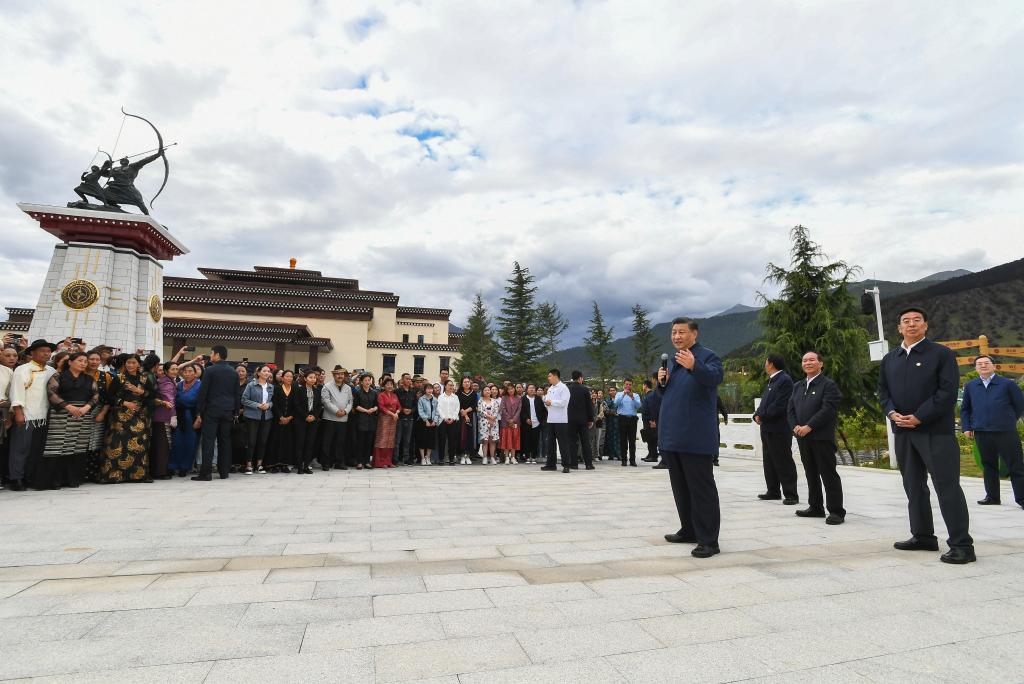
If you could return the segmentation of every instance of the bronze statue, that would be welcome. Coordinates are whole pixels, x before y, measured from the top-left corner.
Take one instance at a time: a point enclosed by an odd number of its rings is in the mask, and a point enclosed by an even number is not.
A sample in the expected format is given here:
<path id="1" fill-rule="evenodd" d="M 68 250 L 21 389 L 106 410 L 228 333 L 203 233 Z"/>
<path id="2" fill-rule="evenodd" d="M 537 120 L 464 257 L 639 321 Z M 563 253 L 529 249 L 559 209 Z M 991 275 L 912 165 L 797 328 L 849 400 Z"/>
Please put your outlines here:
<path id="1" fill-rule="evenodd" d="M 164 155 L 162 149 L 158 152 L 135 162 L 130 162 L 127 157 L 120 159 L 120 166 L 114 167 L 106 166 L 101 175 L 111 178 L 104 189 L 105 202 L 110 205 L 118 207 L 123 204 L 137 207 L 146 215 L 150 215 L 141 194 L 135 186 L 134 182 L 140 170 L 146 165 Z"/>
<path id="2" fill-rule="evenodd" d="M 91 170 L 81 174 L 81 183 L 73 191 L 81 198 L 81 202 L 75 204 L 91 204 L 87 197 L 92 197 L 99 200 L 102 205 L 107 205 L 104 187 L 100 185 L 99 180 L 110 168 L 113 163 L 110 160 L 103 162 L 102 167 L 92 165 Z"/>
<path id="3" fill-rule="evenodd" d="M 69 207 L 108 211 L 123 211 L 119 205 L 128 205 L 138 207 L 144 215 L 150 214 L 141 194 L 135 186 L 134 182 L 142 168 L 158 158 L 163 158 L 165 172 L 163 182 L 160 188 L 150 201 L 150 208 L 166 185 L 169 173 L 169 165 L 165 152 L 167 148 L 158 129 L 147 119 L 141 116 L 127 113 L 122 107 L 123 116 L 137 118 L 149 124 L 156 135 L 158 144 L 155 153 L 132 163 L 128 156 L 121 158 L 119 166 L 114 166 L 111 156 L 106 153 L 108 160 L 100 167 L 92 166 L 90 171 L 83 173 L 81 178 L 82 182 L 74 191 L 82 200 L 68 203 Z M 105 187 L 99 184 L 99 177 L 106 177 L 110 179 Z M 87 198 L 91 196 L 100 200 L 101 204 L 90 203 Z"/>

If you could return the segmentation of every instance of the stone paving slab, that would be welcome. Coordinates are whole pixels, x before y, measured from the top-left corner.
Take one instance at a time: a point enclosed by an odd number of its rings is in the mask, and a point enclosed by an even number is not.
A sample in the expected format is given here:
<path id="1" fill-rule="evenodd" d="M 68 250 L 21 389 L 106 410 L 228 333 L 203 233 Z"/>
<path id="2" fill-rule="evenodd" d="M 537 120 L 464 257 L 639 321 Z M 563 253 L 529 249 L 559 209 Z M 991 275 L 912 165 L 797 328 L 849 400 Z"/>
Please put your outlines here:
<path id="1" fill-rule="evenodd" d="M 970 508 L 979 562 L 962 567 L 939 564 L 936 553 L 895 553 L 891 542 L 907 537 L 906 504 L 899 478 L 892 472 L 841 468 L 850 514 L 839 528 L 794 517 L 792 507 L 755 499 L 764 486 L 758 463 L 726 457 L 716 473 L 723 505 L 722 555 L 700 561 L 689 556 L 690 545 L 666 544 L 661 535 L 678 527 L 665 472 L 600 463 L 596 472 L 541 473 L 534 466 L 427 468 L 319 473 L 308 479 L 273 476 L 193 483 L 177 479 L 139 487 L 93 487 L 64 492 L 0 492 L 0 679 L 39 682 L 421 681 L 448 684 L 487 682 L 757 681 L 762 682 L 1019 681 L 1024 673 L 1024 511 L 1012 506 Z M 982 497 L 981 480 L 963 479 L 968 501 Z"/>

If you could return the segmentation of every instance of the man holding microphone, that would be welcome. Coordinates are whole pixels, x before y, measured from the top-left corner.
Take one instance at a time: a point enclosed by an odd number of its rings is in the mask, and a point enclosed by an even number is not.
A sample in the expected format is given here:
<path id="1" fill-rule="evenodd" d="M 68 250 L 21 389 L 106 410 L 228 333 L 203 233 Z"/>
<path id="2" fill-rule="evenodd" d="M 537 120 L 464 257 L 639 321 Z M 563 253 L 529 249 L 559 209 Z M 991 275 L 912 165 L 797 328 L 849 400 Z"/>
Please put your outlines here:
<path id="1" fill-rule="evenodd" d="M 658 375 L 658 392 L 663 396 L 658 423 L 661 458 L 668 466 L 672 489 L 681 525 L 679 532 L 665 535 L 666 540 L 673 543 L 697 543 L 691 554 L 696 558 L 706 558 L 719 553 L 720 510 L 718 493 L 713 473 L 713 458 L 718 449 L 717 388 L 724 376 L 722 363 L 715 353 L 697 343 L 698 325 L 692 318 L 678 317 L 672 321 L 671 342 L 676 351 L 674 358 L 664 361 Z"/>

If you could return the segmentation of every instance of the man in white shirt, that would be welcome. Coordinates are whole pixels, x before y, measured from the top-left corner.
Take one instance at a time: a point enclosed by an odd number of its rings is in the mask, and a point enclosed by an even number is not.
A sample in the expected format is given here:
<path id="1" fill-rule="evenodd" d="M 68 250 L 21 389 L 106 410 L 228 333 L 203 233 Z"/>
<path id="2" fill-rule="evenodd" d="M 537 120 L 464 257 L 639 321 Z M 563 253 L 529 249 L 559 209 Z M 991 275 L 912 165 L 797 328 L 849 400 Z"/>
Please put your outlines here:
<path id="1" fill-rule="evenodd" d="M 25 491 L 26 472 L 32 472 L 35 462 L 41 455 L 44 447 L 49 404 L 47 393 L 47 383 L 56 370 L 47 364 L 55 346 L 44 340 L 36 340 L 27 349 L 31 360 L 14 370 L 9 391 L 14 421 L 10 434 L 9 464 L 12 491 Z"/>
<path id="2" fill-rule="evenodd" d="M 548 380 L 550 384 L 544 399 L 544 404 L 547 409 L 547 424 L 551 426 L 553 434 L 562 456 L 563 468 L 563 473 L 570 473 L 570 449 L 568 429 L 568 414 L 567 410 L 570 397 L 569 388 L 561 381 L 559 369 L 550 369 L 548 376 Z M 549 449 L 546 465 L 540 469 L 550 471 L 557 470 L 555 453 L 554 449 Z"/>

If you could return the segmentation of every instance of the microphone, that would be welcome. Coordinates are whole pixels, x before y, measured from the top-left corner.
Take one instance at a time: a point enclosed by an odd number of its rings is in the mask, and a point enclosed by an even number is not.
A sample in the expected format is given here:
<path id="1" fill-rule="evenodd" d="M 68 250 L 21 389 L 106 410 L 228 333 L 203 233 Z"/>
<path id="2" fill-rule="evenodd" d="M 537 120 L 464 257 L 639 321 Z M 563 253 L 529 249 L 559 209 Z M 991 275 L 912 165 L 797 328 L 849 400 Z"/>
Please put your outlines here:
<path id="1" fill-rule="evenodd" d="M 667 370 L 668 366 L 669 355 L 666 353 L 661 354 L 661 368 Z"/>

